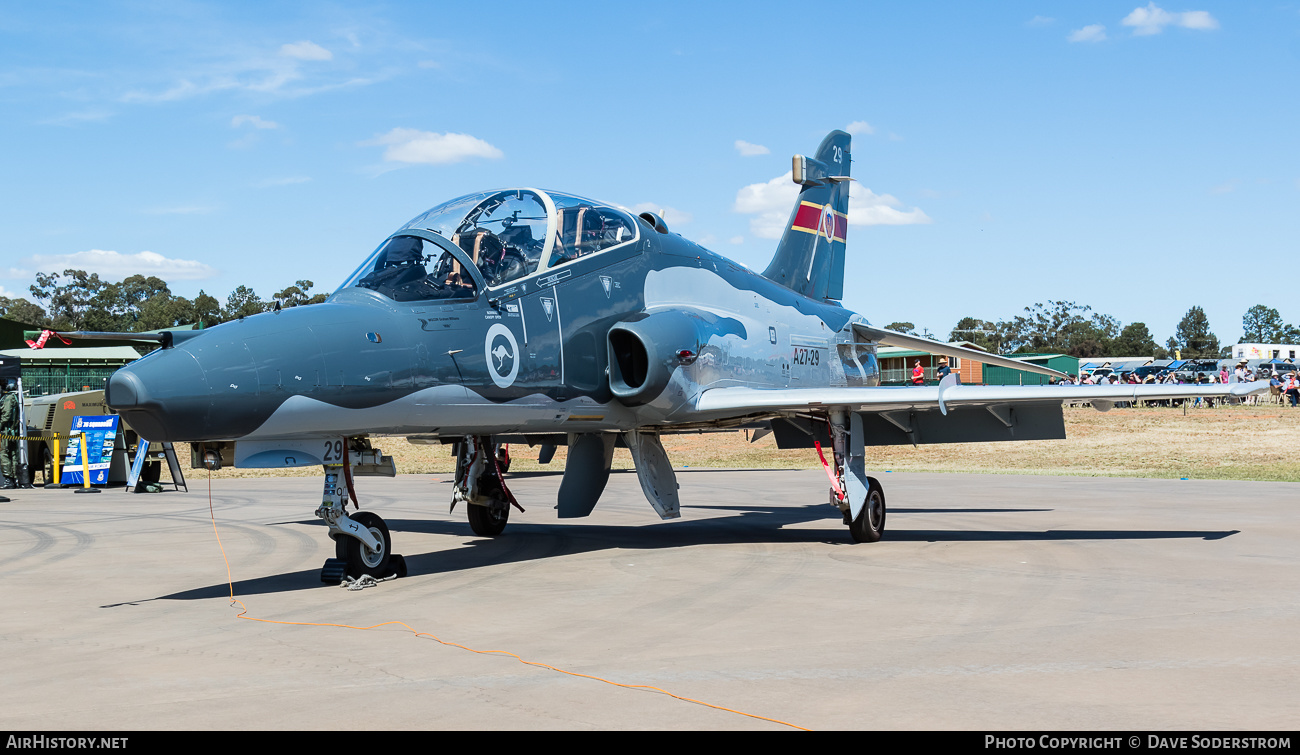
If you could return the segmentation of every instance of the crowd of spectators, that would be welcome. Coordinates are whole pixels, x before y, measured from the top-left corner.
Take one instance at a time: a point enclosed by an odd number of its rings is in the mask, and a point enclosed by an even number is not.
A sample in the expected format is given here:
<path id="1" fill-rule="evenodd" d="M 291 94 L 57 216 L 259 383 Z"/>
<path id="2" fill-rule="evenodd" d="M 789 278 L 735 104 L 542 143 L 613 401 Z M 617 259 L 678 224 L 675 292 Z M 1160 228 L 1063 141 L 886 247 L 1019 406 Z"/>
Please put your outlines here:
<path id="1" fill-rule="evenodd" d="M 1294 409 L 1300 404 L 1300 374 L 1295 370 L 1278 371 L 1264 364 L 1252 369 L 1246 360 L 1241 360 L 1230 374 L 1226 365 L 1222 365 L 1218 373 L 1200 373 L 1193 378 L 1173 371 L 1150 372 L 1143 379 L 1135 373 L 1095 372 L 1080 378 L 1076 374 L 1053 383 L 1060 385 L 1157 384 L 1223 384 L 1234 382 L 1268 381 L 1270 388 L 1269 397 Z M 1193 401 L 1198 405 L 1214 406 L 1214 398 L 1197 398 Z M 1250 395 L 1244 399 L 1247 404 L 1256 404 L 1260 399 L 1260 395 Z"/>

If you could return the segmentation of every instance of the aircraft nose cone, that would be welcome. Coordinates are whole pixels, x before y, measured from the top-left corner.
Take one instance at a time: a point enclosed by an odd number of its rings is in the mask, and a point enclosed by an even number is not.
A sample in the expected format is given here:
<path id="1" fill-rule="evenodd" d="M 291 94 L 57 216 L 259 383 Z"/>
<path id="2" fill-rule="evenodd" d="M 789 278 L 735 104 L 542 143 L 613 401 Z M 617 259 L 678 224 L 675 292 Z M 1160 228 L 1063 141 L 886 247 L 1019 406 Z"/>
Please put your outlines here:
<path id="1" fill-rule="evenodd" d="M 110 377 L 106 388 L 105 401 L 109 406 L 120 413 L 126 410 L 138 409 L 147 393 L 140 378 L 134 374 L 123 370 L 119 370 Z"/>
<path id="2" fill-rule="evenodd" d="M 209 390 L 202 370 L 189 352 L 166 350 L 119 369 L 110 378 L 106 387 L 105 400 L 109 407 L 120 414 L 125 422 L 142 437 L 151 441 L 175 441 L 184 439 L 207 421 L 209 402 Z"/>

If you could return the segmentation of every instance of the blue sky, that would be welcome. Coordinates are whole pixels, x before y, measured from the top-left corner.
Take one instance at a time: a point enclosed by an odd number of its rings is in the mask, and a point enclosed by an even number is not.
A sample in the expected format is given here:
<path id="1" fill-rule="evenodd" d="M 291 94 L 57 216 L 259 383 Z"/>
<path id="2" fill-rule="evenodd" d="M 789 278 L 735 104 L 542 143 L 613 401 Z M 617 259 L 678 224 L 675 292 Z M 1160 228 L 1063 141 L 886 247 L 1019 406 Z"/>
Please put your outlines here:
<path id="1" fill-rule="evenodd" d="M 202 289 L 221 298 L 242 283 L 266 296 L 302 277 L 331 291 L 383 237 L 429 206 L 472 191 L 520 184 L 560 189 L 634 207 L 663 208 L 673 230 L 757 269 L 765 266 L 790 207 L 789 156 L 812 151 L 828 130 L 853 131 L 854 174 L 845 304 L 879 325 L 903 319 L 945 336 L 960 316 L 1009 319 L 1034 302 L 1069 299 L 1129 322 L 1144 321 L 1161 343 L 1191 305 L 1203 306 L 1223 343 L 1238 340 L 1243 312 L 1256 303 L 1277 308 L 1288 323 L 1300 321 L 1295 284 L 1300 240 L 1300 2 L 884 3 L 495 3 L 169 3 L 0 4 L 0 295 L 25 295 L 35 273 L 80 266 L 115 280 L 135 272 L 156 273 L 186 297 Z"/>

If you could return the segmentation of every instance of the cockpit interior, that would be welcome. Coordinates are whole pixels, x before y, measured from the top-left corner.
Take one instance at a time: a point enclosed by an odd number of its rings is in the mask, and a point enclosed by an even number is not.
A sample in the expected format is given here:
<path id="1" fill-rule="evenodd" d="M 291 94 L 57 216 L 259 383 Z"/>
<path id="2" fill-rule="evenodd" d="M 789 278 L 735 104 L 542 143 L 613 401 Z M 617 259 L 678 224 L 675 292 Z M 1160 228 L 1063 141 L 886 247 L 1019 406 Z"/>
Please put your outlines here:
<path id="1" fill-rule="evenodd" d="M 479 294 L 477 279 L 457 255 L 424 237 L 404 233 L 410 231 L 432 232 L 459 248 L 473 265 L 483 285 L 491 289 L 595 254 L 636 242 L 641 231 L 630 213 L 613 206 L 572 195 L 533 189 L 510 189 L 469 195 L 443 203 L 416 217 L 385 241 L 341 287 L 366 287 L 399 302 L 473 298 Z"/>

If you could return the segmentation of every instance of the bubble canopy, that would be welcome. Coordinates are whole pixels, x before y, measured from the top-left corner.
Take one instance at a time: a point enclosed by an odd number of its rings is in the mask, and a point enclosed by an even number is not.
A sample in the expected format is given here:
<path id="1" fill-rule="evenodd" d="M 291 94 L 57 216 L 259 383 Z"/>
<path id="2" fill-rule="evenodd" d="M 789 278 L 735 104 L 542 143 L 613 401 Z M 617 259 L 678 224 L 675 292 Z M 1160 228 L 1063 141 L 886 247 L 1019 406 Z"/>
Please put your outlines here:
<path id="1" fill-rule="evenodd" d="M 417 301 L 472 298 L 480 293 L 480 284 L 491 289 L 571 262 L 577 259 L 635 243 L 640 237 L 640 226 L 628 212 L 614 206 L 573 195 L 527 188 L 519 188 L 470 194 L 442 203 L 415 217 L 382 243 L 339 289 L 356 287 L 374 290 L 397 301 Z"/>

